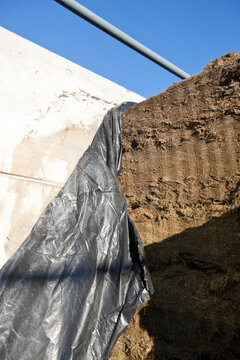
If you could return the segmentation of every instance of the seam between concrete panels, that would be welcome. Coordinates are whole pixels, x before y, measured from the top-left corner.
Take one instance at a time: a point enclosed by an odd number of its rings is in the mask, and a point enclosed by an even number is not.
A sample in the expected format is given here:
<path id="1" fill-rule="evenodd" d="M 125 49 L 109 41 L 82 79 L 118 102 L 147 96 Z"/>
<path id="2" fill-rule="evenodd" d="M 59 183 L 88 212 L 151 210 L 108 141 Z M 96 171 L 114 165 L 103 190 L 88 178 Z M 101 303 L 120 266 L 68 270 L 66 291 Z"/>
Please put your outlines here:
<path id="1" fill-rule="evenodd" d="M 63 183 L 59 183 L 52 181 L 45 180 L 39 179 L 32 177 L 30 177 L 22 175 L 16 174 L 0 171 L 0 177 L 6 177 L 18 180 L 26 181 L 31 182 L 38 183 L 51 186 L 61 187 L 65 184 Z"/>

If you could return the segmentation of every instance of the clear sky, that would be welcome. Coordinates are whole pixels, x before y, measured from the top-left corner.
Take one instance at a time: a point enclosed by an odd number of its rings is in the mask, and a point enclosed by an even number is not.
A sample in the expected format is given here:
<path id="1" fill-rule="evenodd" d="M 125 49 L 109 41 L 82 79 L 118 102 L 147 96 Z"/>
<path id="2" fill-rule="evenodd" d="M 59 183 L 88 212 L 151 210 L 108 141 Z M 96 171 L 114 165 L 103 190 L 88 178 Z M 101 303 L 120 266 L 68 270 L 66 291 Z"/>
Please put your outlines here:
<path id="1" fill-rule="evenodd" d="M 77 0 L 83 5 L 179 67 L 191 75 L 201 71 L 208 62 L 231 51 L 240 51 L 240 0 L 132 0 Z M 174 82 L 180 81 L 177 77 L 127 47 L 63 7 L 53 0 L 0 0 L 0 25 L 90 70 L 146 97 L 149 97 L 163 91 Z"/>

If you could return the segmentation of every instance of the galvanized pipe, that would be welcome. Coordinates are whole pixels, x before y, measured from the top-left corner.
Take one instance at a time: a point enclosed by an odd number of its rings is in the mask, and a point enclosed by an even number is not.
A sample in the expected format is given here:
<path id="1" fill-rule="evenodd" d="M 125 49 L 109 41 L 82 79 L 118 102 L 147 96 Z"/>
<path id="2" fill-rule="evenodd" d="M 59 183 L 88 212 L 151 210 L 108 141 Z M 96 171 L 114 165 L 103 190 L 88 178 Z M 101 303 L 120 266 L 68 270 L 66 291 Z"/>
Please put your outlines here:
<path id="1" fill-rule="evenodd" d="M 190 75 L 185 72 L 173 64 L 162 57 L 145 46 L 131 37 L 100 17 L 89 10 L 85 7 L 74 0 L 54 0 L 57 2 L 84 19 L 94 25 L 108 34 L 126 45 L 144 56 L 159 65 L 177 76 L 182 79 L 187 79 Z"/>

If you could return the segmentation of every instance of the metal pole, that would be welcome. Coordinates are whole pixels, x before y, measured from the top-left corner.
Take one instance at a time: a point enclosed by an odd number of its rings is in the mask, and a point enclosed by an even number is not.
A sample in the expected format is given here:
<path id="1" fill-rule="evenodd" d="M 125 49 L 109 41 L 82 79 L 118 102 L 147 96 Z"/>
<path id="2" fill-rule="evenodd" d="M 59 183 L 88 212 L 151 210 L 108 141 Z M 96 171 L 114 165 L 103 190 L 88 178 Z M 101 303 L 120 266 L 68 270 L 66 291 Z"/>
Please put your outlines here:
<path id="1" fill-rule="evenodd" d="M 108 34 L 131 48 L 149 59 L 164 68 L 182 79 L 187 79 L 190 75 L 185 72 L 159 55 L 131 37 L 100 17 L 89 10 L 85 7 L 74 0 L 54 0 L 57 2 L 84 19 L 94 25 Z"/>

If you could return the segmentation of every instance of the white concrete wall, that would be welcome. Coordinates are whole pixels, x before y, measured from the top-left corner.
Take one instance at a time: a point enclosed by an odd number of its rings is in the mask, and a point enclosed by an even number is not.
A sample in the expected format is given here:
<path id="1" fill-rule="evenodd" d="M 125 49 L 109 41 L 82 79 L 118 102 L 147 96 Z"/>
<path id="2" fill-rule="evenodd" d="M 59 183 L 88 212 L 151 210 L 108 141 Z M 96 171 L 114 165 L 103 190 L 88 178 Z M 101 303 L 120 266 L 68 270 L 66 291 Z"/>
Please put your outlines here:
<path id="1" fill-rule="evenodd" d="M 91 141 L 104 115 L 108 109 L 125 101 L 141 102 L 144 98 L 37 45 L 5 29 L 0 27 L 0 178 L 0 268 L 25 239 L 44 208 L 57 193 L 72 171 L 76 163 Z"/>

